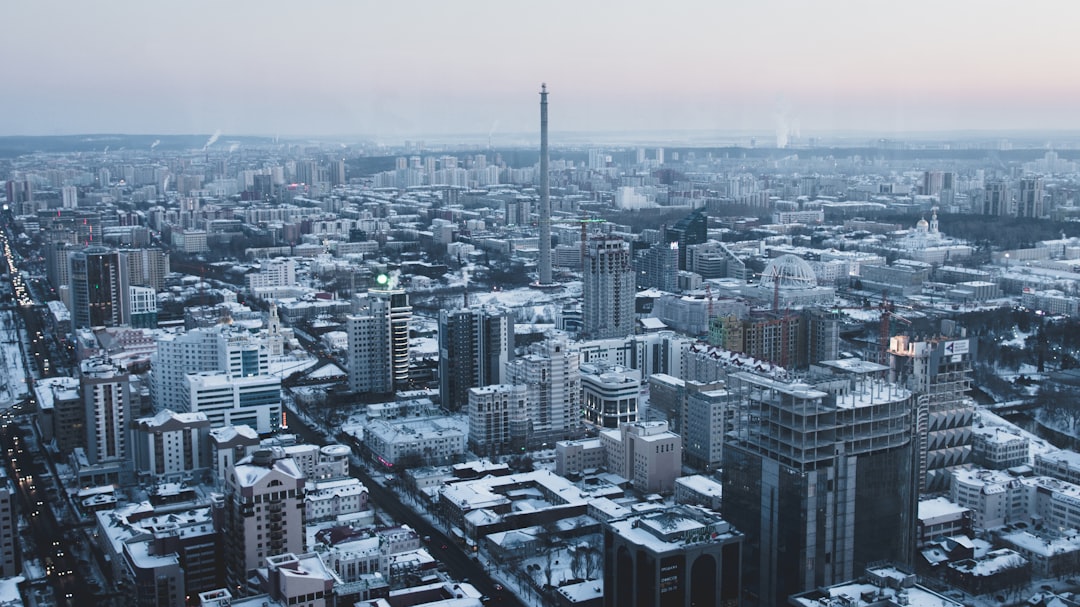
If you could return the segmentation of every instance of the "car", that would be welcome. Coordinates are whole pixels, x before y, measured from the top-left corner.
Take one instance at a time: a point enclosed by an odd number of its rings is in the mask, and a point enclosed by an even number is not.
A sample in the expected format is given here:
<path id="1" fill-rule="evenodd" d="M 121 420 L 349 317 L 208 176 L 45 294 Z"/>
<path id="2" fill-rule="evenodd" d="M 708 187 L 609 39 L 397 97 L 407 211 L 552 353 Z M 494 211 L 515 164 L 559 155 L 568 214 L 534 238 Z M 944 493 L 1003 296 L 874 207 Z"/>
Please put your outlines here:
<path id="1" fill-rule="evenodd" d="M 494 585 L 494 589 L 497 591 L 503 591 L 503 589 L 504 589 L 502 585 L 498 583 L 497 583 L 495 584 Z"/>
<path id="2" fill-rule="evenodd" d="M 424 543 L 430 543 L 432 539 L 430 535 L 426 535 L 422 537 Z"/>

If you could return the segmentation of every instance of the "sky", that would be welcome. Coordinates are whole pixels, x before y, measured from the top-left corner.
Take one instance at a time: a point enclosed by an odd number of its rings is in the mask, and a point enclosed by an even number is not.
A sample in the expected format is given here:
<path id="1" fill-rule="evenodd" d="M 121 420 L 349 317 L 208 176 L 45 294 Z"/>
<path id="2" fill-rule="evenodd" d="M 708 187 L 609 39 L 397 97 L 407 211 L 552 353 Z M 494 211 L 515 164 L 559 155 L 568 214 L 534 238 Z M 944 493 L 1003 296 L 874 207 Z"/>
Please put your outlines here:
<path id="1" fill-rule="evenodd" d="M 38 135 L 94 133 L 355 136 L 414 138 L 467 134 L 499 140 L 537 131 L 539 84 L 549 84 L 551 133 L 687 131 L 760 132 L 809 136 L 839 132 L 902 133 L 971 130 L 990 131 L 1080 129 L 1080 53 L 1076 50 L 1080 3 L 1072 0 L 1009 2 L 998 0 L 801 0 L 680 1 L 668 0 L 498 0 L 314 0 L 310 2 L 269 0 L 101 1 L 11 0 L 0 5 L 0 135 Z"/>

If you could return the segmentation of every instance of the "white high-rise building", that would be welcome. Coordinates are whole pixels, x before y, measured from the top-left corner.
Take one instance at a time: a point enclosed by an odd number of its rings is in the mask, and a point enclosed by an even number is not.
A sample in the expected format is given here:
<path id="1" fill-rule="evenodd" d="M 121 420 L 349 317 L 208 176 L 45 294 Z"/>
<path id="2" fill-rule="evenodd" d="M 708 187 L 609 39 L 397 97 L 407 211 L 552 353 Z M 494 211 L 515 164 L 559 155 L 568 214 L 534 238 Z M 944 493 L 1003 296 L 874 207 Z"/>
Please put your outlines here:
<path id="1" fill-rule="evenodd" d="M 273 433 L 280 428 L 282 419 L 281 390 L 281 381 L 279 377 L 267 375 L 244 377 L 234 377 L 225 372 L 213 371 L 188 374 L 181 395 L 185 402 L 182 411 L 204 413 L 213 428 L 229 425 L 248 425 L 261 434 Z"/>
<path id="2" fill-rule="evenodd" d="M 62 208 L 77 208 L 78 204 L 78 189 L 74 186 L 63 186 L 61 190 L 62 202 Z"/>
<path id="3" fill-rule="evenodd" d="M 407 385 L 409 376 L 409 358 L 408 335 L 412 309 L 404 290 L 370 290 L 366 296 L 357 299 L 358 311 L 347 318 L 350 391 L 361 392 L 388 393 Z"/>
<path id="4" fill-rule="evenodd" d="M 620 239 L 601 236 L 587 241 L 583 278 L 583 337 L 590 339 L 621 338 L 634 334 L 634 305 L 636 293 L 636 280 L 628 244 Z"/>
<path id="5" fill-rule="evenodd" d="M 182 396 L 187 374 L 214 371 L 223 371 L 230 377 L 247 377 L 267 375 L 269 371 L 269 350 L 264 340 L 245 332 L 235 331 L 225 325 L 205 328 L 197 328 L 182 334 L 166 334 L 158 337 L 157 352 L 151 357 L 152 375 L 152 399 L 156 410 L 169 409 L 175 411 L 187 411 L 188 404 Z"/>
<path id="6" fill-rule="evenodd" d="M 90 464 L 109 463 L 121 463 L 129 458 L 128 432 L 131 419 L 131 405 L 129 375 L 126 371 L 102 358 L 90 358 L 81 363 L 80 384 L 85 408 L 86 430 L 86 454 Z"/>
<path id="7" fill-rule="evenodd" d="M 288 258 L 276 258 L 261 263 L 259 271 L 245 275 L 246 285 L 249 290 L 255 291 L 268 288 L 293 286 L 297 285 L 295 260 Z"/>
<path id="8" fill-rule="evenodd" d="M 533 346 L 527 355 L 517 358 L 506 366 L 506 383 L 527 385 L 532 395 L 532 401 L 529 407 L 529 444 L 537 445 L 547 444 L 552 447 L 556 441 L 575 438 L 580 434 L 582 426 L 581 409 L 581 382 L 579 366 L 580 354 L 571 349 L 566 341 L 554 339 Z"/>

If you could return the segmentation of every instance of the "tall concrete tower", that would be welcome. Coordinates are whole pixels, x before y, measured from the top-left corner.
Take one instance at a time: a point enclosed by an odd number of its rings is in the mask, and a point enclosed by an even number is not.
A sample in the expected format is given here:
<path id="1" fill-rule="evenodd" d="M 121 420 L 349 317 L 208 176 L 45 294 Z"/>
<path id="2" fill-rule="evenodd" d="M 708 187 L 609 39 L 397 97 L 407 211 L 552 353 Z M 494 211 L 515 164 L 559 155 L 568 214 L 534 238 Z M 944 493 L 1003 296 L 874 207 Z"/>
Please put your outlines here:
<path id="1" fill-rule="evenodd" d="M 540 108 L 541 132 L 540 167 L 540 183 L 541 197 L 539 215 L 540 232 L 539 237 L 539 285 L 544 286 L 552 284 L 551 237 L 551 214 L 549 169 L 547 93 L 546 84 L 542 84 Z"/>

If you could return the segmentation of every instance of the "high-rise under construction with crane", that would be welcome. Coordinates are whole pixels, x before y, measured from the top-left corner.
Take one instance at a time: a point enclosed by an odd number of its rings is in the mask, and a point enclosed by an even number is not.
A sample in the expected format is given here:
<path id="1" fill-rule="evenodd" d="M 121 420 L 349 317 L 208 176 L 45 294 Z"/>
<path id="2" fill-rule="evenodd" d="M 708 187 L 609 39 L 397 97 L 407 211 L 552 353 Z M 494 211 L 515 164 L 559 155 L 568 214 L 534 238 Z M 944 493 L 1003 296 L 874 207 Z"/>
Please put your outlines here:
<path id="1" fill-rule="evenodd" d="M 918 469 L 921 491 L 926 494 L 948 490 L 950 481 L 950 469 L 970 462 L 972 449 L 972 422 L 975 410 L 974 402 L 968 395 L 971 385 L 972 362 L 976 353 L 976 339 L 968 338 L 965 330 L 949 320 L 943 320 L 940 335 L 930 338 L 913 338 L 905 334 L 890 338 L 888 353 L 893 376 L 898 384 L 912 391 L 915 396 L 916 418 L 916 439 L 918 443 Z"/>

